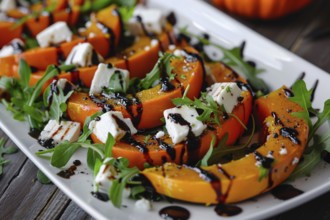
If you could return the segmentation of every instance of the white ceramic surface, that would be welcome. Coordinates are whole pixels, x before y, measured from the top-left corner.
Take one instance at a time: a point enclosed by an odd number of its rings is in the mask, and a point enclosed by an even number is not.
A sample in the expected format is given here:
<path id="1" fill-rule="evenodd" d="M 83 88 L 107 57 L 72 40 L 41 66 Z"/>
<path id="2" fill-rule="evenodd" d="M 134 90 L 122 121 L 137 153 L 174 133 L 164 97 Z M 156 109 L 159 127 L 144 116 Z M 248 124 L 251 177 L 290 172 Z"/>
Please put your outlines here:
<path id="1" fill-rule="evenodd" d="M 273 90 L 284 84 L 291 85 L 304 70 L 306 74 L 307 84 L 310 88 L 316 79 L 320 80 L 319 87 L 315 95 L 315 107 L 321 108 L 325 100 L 330 97 L 327 86 L 330 82 L 330 75 L 318 68 L 268 40 L 203 2 L 196 0 L 168 0 L 164 1 L 156 0 L 148 0 L 149 5 L 164 9 L 164 11 L 175 11 L 179 21 L 179 28 L 187 25 L 194 31 L 206 32 L 216 41 L 227 47 L 238 46 L 244 39 L 247 43 L 245 54 L 249 59 L 256 61 L 258 66 L 267 70 L 262 76 Z M 127 208 L 116 209 L 108 202 L 102 202 L 92 197 L 92 174 L 88 169 L 85 160 L 85 150 L 80 150 L 73 159 L 80 159 L 83 163 L 78 169 L 78 173 L 68 180 L 55 175 L 59 170 L 50 166 L 48 161 L 36 157 L 34 153 L 41 148 L 36 141 L 27 134 L 28 128 L 26 124 L 13 120 L 10 114 L 1 105 L 0 110 L 0 126 L 28 157 L 65 193 L 82 208 L 96 219 L 161 219 L 157 213 L 162 207 L 170 205 L 165 202 L 154 203 L 153 211 L 148 212 L 137 210 L 134 205 L 134 201 L 125 199 L 123 203 Z M 253 199 L 237 204 L 244 209 L 241 214 L 233 217 L 223 219 L 259 219 L 274 215 L 299 205 L 325 192 L 330 190 L 330 169 L 327 165 L 322 163 L 315 170 L 310 178 L 302 177 L 291 184 L 306 192 L 295 198 L 285 201 L 278 200 L 268 193 Z M 191 212 L 191 219 L 222 219 L 214 212 L 212 207 L 208 207 L 175 202 L 175 204 L 185 207 Z"/>

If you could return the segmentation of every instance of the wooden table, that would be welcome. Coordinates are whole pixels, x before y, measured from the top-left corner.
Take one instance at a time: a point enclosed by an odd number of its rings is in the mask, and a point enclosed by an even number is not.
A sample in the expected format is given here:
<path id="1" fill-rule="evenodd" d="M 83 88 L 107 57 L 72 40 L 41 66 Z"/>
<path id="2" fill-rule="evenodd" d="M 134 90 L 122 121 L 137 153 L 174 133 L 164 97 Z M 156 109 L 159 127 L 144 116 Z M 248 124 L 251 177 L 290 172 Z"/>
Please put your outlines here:
<path id="1" fill-rule="evenodd" d="M 4 174 L 0 179 L 0 219 L 4 220 L 11 219 L 91 219 L 91 217 L 81 209 L 65 195 L 54 185 L 43 185 L 36 180 L 37 169 L 31 161 L 27 159 L 22 152 L 11 155 L 5 157 L 12 162 L 4 166 Z M 330 34 L 322 38 L 312 39 L 307 39 L 306 36 L 321 24 L 329 23 L 328 30 L 330 27 L 330 1 L 326 0 L 314 0 L 310 7 L 296 14 L 281 20 L 268 22 L 239 20 L 245 24 L 263 35 L 330 73 Z M 289 211 L 274 217 L 270 219 L 330 219 L 330 192 L 323 195 L 307 203 Z M 0 137 L 8 138 L 1 130 Z M 9 139 L 7 145 L 14 145 Z"/>

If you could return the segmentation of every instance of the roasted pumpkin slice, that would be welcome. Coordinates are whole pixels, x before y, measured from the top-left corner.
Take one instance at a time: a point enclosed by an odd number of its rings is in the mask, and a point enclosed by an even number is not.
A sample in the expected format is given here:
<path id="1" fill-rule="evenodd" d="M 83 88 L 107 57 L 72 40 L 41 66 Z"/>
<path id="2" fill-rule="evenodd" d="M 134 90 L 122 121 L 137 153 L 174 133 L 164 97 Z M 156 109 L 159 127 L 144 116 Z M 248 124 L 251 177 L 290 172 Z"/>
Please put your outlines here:
<path id="1" fill-rule="evenodd" d="M 0 21 L 0 48 L 7 44 L 12 40 L 16 38 L 20 38 L 22 33 L 23 26 L 21 25 L 15 28 L 13 28 L 14 24 L 14 22 Z"/>
<path id="2" fill-rule="evenodd" d="M 160 119 L 163 117 L 163 111 L 174 106 L 171 100 L 182 96 L 183 92 L 188 85 L 191 85 L 186 97 L 191 98 L 198 97 L 202 87 L 203 77 L 203 64 L 197 59 L 191 59 L 189 54 L 185 59 L 173 59 L 170 65 L 174 68 L 174 72 L 179 76 L 184 75 L 184 81 L 179 82 L 175 79 L 171 82 L 175 88 L 170 91 L 163 91 L 159 85 L 149 89 L 138 92 L 133 96 L 127 96 L 128 101 L 122 104 L 118 104 L 118 100 L 123 100 L 122 97 L 112 99 L 100 98 L 104 100 L 96 100 L 92 101 L 88 94 L 80 93 L 74 93 L 68 101 L 68 115 L 71 120 L 83 123 L 87 117 L 99 111 L 103 108 L 109 108 L 110 105 L 115 110 L 123 112 L 124 117 L 128 117 L 132 119 L 133 122 L 138 129 L 146 129 L 155 127 L 161 125 L 162 123 Z M 193 48 L 185 48 L 190 51 L 197 53 Z M 136 101 L 130 101 L 134 99 Z"/>
<path id="3" fill-rule="evenodd" d="M 67 24 L 72 26 L 76 24 L 79 18 L 80 10 L 81 9 L 77 6 L 73 7 L 69 10 L 64 9 L 64 10 L 59 11 L 55 11 L 50 14 L 42 14 L 40 15 L 36 18 L 32 17 L 28 19 L 27 20 L 24 24 L 27 28 L 32 36 L 35 36 L 40 32 L 55 22 L 62 21 L 69 23 Z"/>
<path id="4" fill-rule="evenodd" d="M 291 112 L 301 112 L 302 108 L 288 99 L 287 94 L 290 94 L 286 88 L 282 87 L 265 97 L 259 98 L 255 103 L 256 112 L 263 123 L 268 134 L 266 142 L 258 149 L 242 158 L 222 165 L 220 164 L 199 168 L 186 166 L 179 166 L 173 163 L 167 163 L 163 166 L 146 169 L 141 172 L 152 184 L 158 193 L 177 199 L 190 202 L 210 204 L 238 202 L 260 194 L 269 190 L 283 182 L 293 171 L 302 155 L 306 145 L 308 134 L 308 126 L 303 119 L 292 116 Z M 261 175 L 261 170 L 265 171 L 266 175 Z"/>
<path id="5" fill-rule="evenodd" d="M 111 63 L 115 66 L 119 68 L 126 69 L 130 71 L 130 76 L 133 77 L 143 78 L 147 72 L 150 72 L 157 61 L 159 57 L 159 51 L 165 52 L 173 41 L 174 37 L 172 35 L 172 26 L 168 24 L 163 32 L 155 38 L 144 36 L 139 37 L 136 43 L 106 60 L 106 63 Z"/>

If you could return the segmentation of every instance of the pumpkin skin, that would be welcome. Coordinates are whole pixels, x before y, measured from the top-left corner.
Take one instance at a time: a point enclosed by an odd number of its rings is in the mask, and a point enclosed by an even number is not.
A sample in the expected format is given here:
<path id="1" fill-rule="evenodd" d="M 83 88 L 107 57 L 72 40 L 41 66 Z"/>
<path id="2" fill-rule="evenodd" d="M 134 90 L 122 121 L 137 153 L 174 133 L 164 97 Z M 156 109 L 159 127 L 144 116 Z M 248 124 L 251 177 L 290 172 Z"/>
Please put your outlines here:
<path id="1" fill-rule="evenodd" d="M 292 173 L 303 153 L 307 142 L 308 132 L 308 124 L 302 119 L 291 116 L 291 112 L 298 112 L 303 111 L 301 107 L 287 98 L 285 92 L 285 86 L 266 96 L 258 99 L 255 104 L 255 112 L 259 120 L 264 123 L 266 133 L 268 136 L 266 142 L 259 148 L 255 151 L 238 160 L 234 160 L 225 164 L 217 164 L 205 167 L 197 168 L 181 166 L 171 163 L 167 163 L 160 167 L 155 167 L 147 169 L 141 172 L 151 183 L 157 192 L 166 196 L 188 202 L 209 204 L 226 203 L 233 203 L 248 199 L 274 188 L 282 182 Z M 259 169 L 256 164 L 258 160 L 259 155 L 264 158 L 271 153 L 274 160 L 269 169 L 267 175 L 263 178 L 259 179 Z M 296 142 L 292 141 L 289 137 L 282 135 L 281 129 L 296 128 Z M 288 151 L 284 154 L 280 152 L 283 145 Z"/>
<path id="2" fill-rule="evenodd" d="M 289 14 L 298 11 L 311 2 L 311 0 L 212 0 L 214 5 L 218 7 L 234 14 L 249 18 L 260 19 L 267 19 L 265 20 L 275 19 Z"/>

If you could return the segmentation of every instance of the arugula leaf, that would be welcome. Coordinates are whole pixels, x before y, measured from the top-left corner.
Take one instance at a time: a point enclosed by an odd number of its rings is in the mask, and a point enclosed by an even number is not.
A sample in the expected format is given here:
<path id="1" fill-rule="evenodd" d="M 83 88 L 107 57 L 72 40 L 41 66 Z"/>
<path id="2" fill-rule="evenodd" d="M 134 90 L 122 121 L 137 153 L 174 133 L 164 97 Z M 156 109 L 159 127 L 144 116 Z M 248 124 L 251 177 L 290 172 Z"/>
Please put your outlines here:
<path id="1" fill-rule="evenodd" d="M 112 137 L 111 133 L 108 133 L 107 140 L 105 145 L 105 149 L 104 151 L 105 157 L 112 157 L 112 149 L 115 144 L 115 140 L 113 136 Z"/>
<path id="2" fill-rule="evenodd" d="M 66 103 L 68 99 L 69 99 L 73 92 L 73 91 L 68 92 L 65 96 L 64 93 L 62 89 L 60 88 L 58 88 L 58 92 L 60 93 L 56 94 L 54 91 L 52 98 L 53 96 L 52 100 L 49 114 L 51 119 L 55 119 L 58 123 L 67 109 L 67 105 Z"/>
<path id="3" fill-rule="evenodd" d="M 303 111 L 301 112 L 295 112 L 291 114 L 295 116 L 304 119 L 308 125 L 311 130 L 312 128 L 312 122 L 309 116 L 309 111 L 312 107 L 312 105 L 310 99 L 312 93 L 312 89 L 308 91 L 305 83 L 303 80 L 297 80 L 292 87 L 292 92 L 293 90 L 294 97 L 291 97 L 288 99 L 300 105 L 303 109 Z"/>
<path id="4" fill-rule="evenodd" d="M 194 34 L 188 31 L 186 26 L 185 28 L 180 29 L 180 32 L 186 35 L 191 36 L 197 39 L 204 45 L 209 45 L 213 46 L 221 51 L 224 55 L 223 59 L 222 61 L 228 65 L 234 67 L 236 67 L 239 71 L 240 72 L 245 75 L 252 87 L 258 91 L 258 90 L 263 92 L 264 93 L 268 93 L 269 90 L 267 85 L 262 79 L 258 77 L 258 74 L 262 72 L 262 70 L 257 69 L 244 60 L 242 56 L 242 52 L 241 47 L 236 47 L 231 49 L 227 49 L 220 45 L 212 42 L 205 38 Z"/>
<path id="5" fill-rule="evenodd" d="M 212 135 L 212 139 L 210 144 L 210 148 L 209 149 L 202 159 L 195 165 L 197 166 L 208 166 L 208 162 L 211 157 L 213 152 L 216 139 L 215 135 Z"/>
<path id="6" fill-rule="evenodd" d="M 109 85 L 105 92 L 108 93 L 121 93 L 125 94 L 127 92 L 128 88 L 129 85 L 123 80 L 123 76 L 121 72 L 116 73 L 115 71 L 115 74 L 112 75 L 110 81 L 109 80 Z"/>
<path id="7" fill-rule="evenodd" d="M 119 12 L 124 23 L 127 23 L 132 17 L 135 9 L 134 5 L 133 7 L 126 6 L 128 7 L 121 7 L 119 8 Z"/>
<path id="8" fill-rule="evenodd" d="M 153 68 L 150 73 L 147 74 L 145 78 L 142 79 L 138 85 L 137 85 L 140 90 L 143 90 L 148 89 L 156 85 L 157 85 L 160 80 L 162 74 L 161 72 L 164 66 L 164 68 L 169 78 L 172 78 L 173 76 L 172 72 L 173 68 L 170 64 L 171 64 L 171 59 L 176 58 L 178 58 L 174 55 L 169 53 L 164 53 L 166 54 L 161 55 L 158 61 Z"/>
<path id="9" fill-rule="evenodd" d="M 260 182 L 263 178 L 267 177 L 269 173 L 269 169 L 264 168 L 263 166 L 259 166 L 258 169 L 259 167 L 259 174 L 258 181 Z"/>
<path id="10" fill-rule="evenodd" d="M 138 174 L 140 170 L 136 167 L 130 168 L 128 167 L 129 163 L 128 159 L 124 158 L 119 158 L 115 161 L 114 165 L 115 167 L 118 171 L 119 172 L 115 180 L 113 181 L 109 190 L 109 197 L 112 203 L 115 207 L 121 207 L 123 194 L 125 188 L 131 181 L 132 177 Z"/>
<path id="11" fill-rule="evenodd" d="M 124 6 L 130 8 L 136 5 L 136 0 L 85 0 L 80 10 L 83 13 L 88 13 L 94 11 L 98 11 L 112 4 L 115 4 L 119 6 Z"/>
<path id="12" fill-rule="evenodd" d="M 17 152 L 19 150 L 15 147 L 11 147 L 13 146 L 7 147 L 5 147 L 6 141 L 4 138 L 0 138 L 0 178 L 3 173 L 3 165 L 9 162 L 9 160 L 5 160 L 3 156 L 6 154 L 12 154 Z"/>
<path id="13" fill-rule="evenodd" d="M 29 83 L 31 74 L 31 69 L 30 67 L 24 59 L 20 59 L 19 62 L 19 66 L 18 71 L 20 78 L 20 82 L 23 88 L 25 88 L 29 87 Z"/>
<path id="14" fill-rule="evenodd" d="M 317 120 L 313 126 L 310 132 L 310 138 L 313 137 L 316 132 L 326 120 L 330 121 L 330 99 L 328 99 L 324 104 L 323 111 L 319 113 L 316 114 L 318 119 Z"/>
<path id="15" fill-rule="evenodd" d="M 77 143 L 71 143 L 68 141 L 64 141 L 55 147 L 50 161 L 52 166 L 60 168 L 66 165 L 75 152 L 80 148 L 80 145 Z"/>
<path id="16" fill-rule="evenodd" d="M 294 171 L 293 172 L 290 176 L 290 179 L 294 179 L 300 176 L 307 175 L 305 176 L 310 176 L 312 171 L 321 161 L 322 160 L 321 155 L 322 151 L 326 150 L 330 152 L 330 132 L 328 131 L 327 133 L 320 136 L 321 135 L 315 135 L 314 139 L 314 143 L 310 148 L 313 150 L 311 152 L 307 153 L 304 154 L 304 160 L 298 164 Z"/>
<path id="17" fill-rule="evenodd" d="M 52 183 L 50 179 L 40 170 L 38 170 L 37 173 L 37 178 L 40 183 L 45 184 L 50 184 Z"/>
<path id="18" fill-rule="evenodd" d="M 330 99 L 326 100 L 324 104 L 323 111 L 319 112 L 312 107 L 311 97 L 314 89 L 307 90 L 306 83 L 302 80 L 297 80 L 292 87 L 292 90 L 295 96 L 288 99 L 298 104 L 303 108 L 303 112 L 293 112 L 292 115 L 296 116 L 305 120 L 309 127 L 308 144 L 313 138 L 314 144 L 308 147 L 305 151 L 304 157 L 304 161 L 298 164 L 297 168 L 295 170 L 291 175 L 290 178 L 294 178 L 300 175 L 310 175 L 311 171 L 321 160 L 321 154 L 324 150 L 329 151 L 330 149 L 330 132 L 328 131 L 322 135 L 316 135 L 317 130 L 327 121 L 330 121 Z M 317 117 L 317 121 L 313 124 L 309 114 L 311 111 Z"/>
<path id="19" fill-rule="evenodd" d="M 210 122 L 215 123 L 219 125 L 221 125 L 219 118 L 222 113 L 220 106 L 215 102 L 211 96 L 207 95 L 207 93 L 202 93 L 200 98 L 199 99 L 195 98 L 194 101 L 185 96 L 187 90 L 187 88 L 182 98 L 178 98 L 172 99 L 172 103 L 177 106 L 180 106 L 185 105 L 193 107 L 202 111 L 202 115 L 201 113 L 197 118 L 199 120 L 203 122 Z"/>

